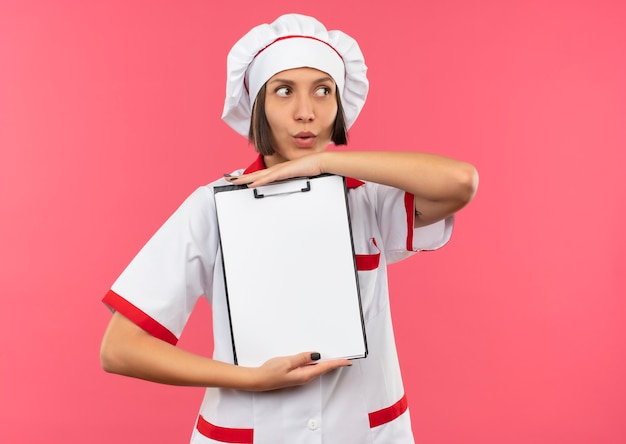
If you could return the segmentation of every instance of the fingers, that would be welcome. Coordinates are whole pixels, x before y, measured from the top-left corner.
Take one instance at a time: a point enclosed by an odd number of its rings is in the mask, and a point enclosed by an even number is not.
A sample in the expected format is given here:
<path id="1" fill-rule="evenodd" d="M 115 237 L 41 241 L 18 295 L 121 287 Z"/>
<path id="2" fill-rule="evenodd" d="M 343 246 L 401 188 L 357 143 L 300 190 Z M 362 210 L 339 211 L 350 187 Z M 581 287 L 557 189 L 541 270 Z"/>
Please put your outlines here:
<path id="1" fill-rule="evenodd" d="M 336 359 L 324 361 L 320 361 L 321 355 L 316 352 L 311 353 L 307 352 L 292 356 L 295 366 L 290 373 L 297 378 L 302 378 L 304 384 L 322 375 L 340 367 L 351 366 L 352 364 L 348 359 Z"/>
<path id="2" fill-rule="evenodd" d="M 338 368 L 353 365 L 348 359 L 338 359 L 323 361 L 319 353 L 315 352 L 305 352 L 294 355 L 270 359 L 259 368 L 262 376 L 255 390 L 270 390 L 292 386 L 304 385 L 322 375 Z"/>
<path id="3" fill-rule="evenodd" d="M 233 176 L 229 174 L 224 174 L 224 179 L 229 182 L 236 185 L 243 185 L 241 184 L 250 185 L 245 180 L 241 180 L 246 176 L 242 175 L 238 176 Z"/>
<path id="4" fill-rule="evenodd" d="M 250 174 L 237 176 L 233 176 L 225 174 L 224 177 L 229 183 L 236 185 L 245 185 L 251 188 L 263 185 L 272 181 L 271 177 L 262 178 L 258 178 L 258 174 L 252 173 Z"/>
<path id="5" fill-rule="evenodd" d="M 325 361 L 320 361 L 322 358 L 321 354 L 317 352 L 305 352 L 290 356 L 294 363 L 294 368 L 300 367 L 308 365 L 314 364 L 319 367 L 325 368 L 329 365 L 334 368 L 344 366 L 351 366 L 351 361 L 344 359 L 337 359 Z"/>
<path id="6" fill-rule="evenodd" d="M 346 359 L 334 359 L 320 362 L 313 365 L 308 366 L 317 370 L 317 374 L 320 375 L 328 372 L 335 369 L 342 367 L 352 366 L 351 360 Z"/>
<path id="7" fill-rule="evenodd" d="M 250 188 L 261 186 L 274 181 L 283 179 L 288 177 L 280 166 L 275 166 L 250 173 L 237 176 L 233 176 L 229 174 L 224 175 L 225 180 L 236 185 L 246 185 Z"/>
<path id="8" fill-rule="evenodd" d="M 320 353 L 316 352 L 304 352 L 292 356 L 291 358 L 294 360 L 294 368 L 303 366 L 311 364 L 321 359 Z"/>

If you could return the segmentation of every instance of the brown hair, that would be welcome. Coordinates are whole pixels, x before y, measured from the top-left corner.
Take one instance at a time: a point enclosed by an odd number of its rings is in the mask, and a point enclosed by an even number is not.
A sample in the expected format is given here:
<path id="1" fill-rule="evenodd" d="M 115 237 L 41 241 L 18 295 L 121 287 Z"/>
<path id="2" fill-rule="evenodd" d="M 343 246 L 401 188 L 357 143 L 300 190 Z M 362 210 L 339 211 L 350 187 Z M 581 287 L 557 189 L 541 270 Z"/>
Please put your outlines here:
<path id="1" fill-rule="evenodd" d="M 265 112 L 265 107 L 266 85 L 263 85 L 256 97 L 252 111 L 248 139 L 255 147 L 256 151 L 263 155 L 271 155 L 275 153 L 272 143 L 271 132 Z M 348 145 L 347 131 L 344 113 L 338 90 L 336 90 L 337 106 L 337 113 L 331 135 L 332 142 L 336 145 Z"/>

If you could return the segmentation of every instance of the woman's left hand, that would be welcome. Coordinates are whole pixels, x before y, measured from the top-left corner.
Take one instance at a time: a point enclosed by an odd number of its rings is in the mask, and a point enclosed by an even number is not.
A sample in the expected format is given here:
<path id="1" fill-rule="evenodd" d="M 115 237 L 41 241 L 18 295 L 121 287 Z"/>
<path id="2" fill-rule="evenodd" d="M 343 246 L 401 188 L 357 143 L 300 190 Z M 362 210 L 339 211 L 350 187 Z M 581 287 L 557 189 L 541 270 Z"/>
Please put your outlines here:
<path id="1" fill-rule="evenodd" d="M 268 168 L 251 173 L 238 176 L 226 177 L 226 180 L 236 185 L 245 184 L 250 188 L 256 187 L 276 181 L 297 177 L 317 176 L 323 173 L 321 161 L 323 153 L 313 153 L 300 158 L 279 163 Z"/>

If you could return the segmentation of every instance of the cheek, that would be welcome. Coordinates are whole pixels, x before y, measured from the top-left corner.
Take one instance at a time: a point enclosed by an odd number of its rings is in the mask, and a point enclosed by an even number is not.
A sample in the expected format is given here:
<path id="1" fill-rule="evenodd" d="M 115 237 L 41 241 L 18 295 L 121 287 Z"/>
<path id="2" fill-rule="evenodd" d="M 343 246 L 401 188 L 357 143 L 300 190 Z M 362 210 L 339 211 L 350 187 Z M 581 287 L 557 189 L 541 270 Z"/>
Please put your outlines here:
<path id="1" fill-rule="evenodd" d="M 332 132 L 336 118 L 337 114 L 337 108 L 335 107 L 334 109 L 325 114 L 324 125 L 324 127 L 328 129 L 327 130 Z"/>
<path id="2" fill-rule="evenodd" d="M 282 119 L 274 112 L 270 114 L 266 114 L 266 118 L 268 123 L 269 129 L 271 134 L 273 135 L 284 125 L 281 125 Z"/>
<path id="3" fill-rule="evenodd" d="M 284 114 L 285 112 L 284 107 L 278 106 L 275 102 L 268 98 L 266 98 L 265 105 L 265 116 L 271 130 L 280 127 L 282 122 L 284 121 Z"/>

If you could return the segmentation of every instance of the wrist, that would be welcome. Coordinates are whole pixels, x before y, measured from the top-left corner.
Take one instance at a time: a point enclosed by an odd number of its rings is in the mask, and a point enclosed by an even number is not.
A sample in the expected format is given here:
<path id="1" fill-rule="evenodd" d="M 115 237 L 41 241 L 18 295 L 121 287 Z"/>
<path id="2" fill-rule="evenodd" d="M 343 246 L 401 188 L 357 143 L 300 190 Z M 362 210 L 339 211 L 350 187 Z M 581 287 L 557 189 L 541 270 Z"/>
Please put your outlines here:
<path id="1" fill-rule="evenodd" d="M 238 372 L 236 386 L 232 388 L 247 391 L 260 391 L 264 390 L 262 382 L 263 378 L 261 374 L 262 369 L 257 367 L 248 367 L 236 366 Z"/>
<path id="2" fill-rule="evenodd" d="M 320 174 L 330 173 L 331 172 L 328 164 L 329 162 L 329 157 L 331 157 L 332 153 L 328 151 L 324 151 L 319 153 L 318 168 L 319 166 Z"/>

